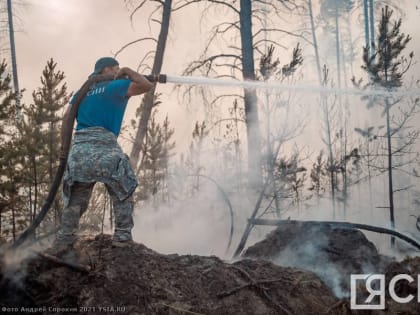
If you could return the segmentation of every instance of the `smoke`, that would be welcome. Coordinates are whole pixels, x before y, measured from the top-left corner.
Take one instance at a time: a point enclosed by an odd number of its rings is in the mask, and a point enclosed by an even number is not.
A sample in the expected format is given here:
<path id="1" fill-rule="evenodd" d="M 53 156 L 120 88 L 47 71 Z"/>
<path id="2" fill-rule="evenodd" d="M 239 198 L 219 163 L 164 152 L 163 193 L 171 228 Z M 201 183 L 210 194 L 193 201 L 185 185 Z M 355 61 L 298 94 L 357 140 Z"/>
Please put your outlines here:
<path id="1" fill-rule="evenodd" d="M 209 138 L 203 144 L 203 151 L 200 157 L 199 173 L 215 179 L 231 200 L 234 213 L 234 235 L 231 247 L 227 254 L 226 249 L 230 233 L 230 218 L 228 206 L 213 182 L 200 178 L 200 188 L 192 192 L 194 175 L 184 176 L 192 170 L 184 170 L 184 175 L 172 171 L 169 180 L 171 189 L 176 188 L 172 195 L 163 197 L 159 193 L 136 208 L 134 238 L 138 241 L 154 249 L 167 253 L 189 253 L 205 255 L 216 255 L 227 259 L 237 245 L 260 193 L 246 188 L 245 165 L 235 163 L 232 152 L 220 145 L 220 136 L 216 142 L 214 133 L 210 133 Z M 320 131 L 318 106 L 305 95 L 299 95 L 298 99 L 275 100 L 284 103 L 284 111 L 270 116 L 272 128 L 277 128 L 272 139 L 281 138 L 282 129 L 301 130 L 298 136 L 291 134 L 283 139 L 279 156 L 289 157 L 304 144 L 309 148 L 307 156 L 301 158 L 302 166 L 306 167 L 306 179 L 299 192 L 301 197 L 300 206 L 293 202 L 289 194 L 281 193 L 281 217 L 302 220 L 334 220 L 368 224 L 389 228 L 389 212 L 387 196 L 387 182 L 386 173 L 375 173 L 369 182 L 365 174 L 357 174 L 357 169 L 352 169 L 348 176 L 349 184 L 347 197 L 340 188 L 336 192 L 336 202 L 332 202 L 328 184 L 324 182 L 324 189 L 320 200 L 309 191 L 310 181 L 309 175 L 315 155 L 325 146 L 315 133 Z M 397 230 L 419 235 L 415 228 L 415 219 L 410 219 L 410 215 L 415 213 L 411 200 L 414 198 L 406 190 L 395 195 Z M 366 115 L 369 111 L 358 95 L 350 99 L 352 106 L 352 114 L 349 118 L 349 125 L 354 126 L 379 124 Z M 265 83 L 245 82 L 168 76 L 174 82 L 192 84 L 232 84 L 235 88 L 244 84 L 250 84 L 258 88 Z M 382 253 L 399 257 L 400 253 L 390 248 L 389 236 L 365 232 Z M 278 218 L 273 210 L 273 201 L 270 196 L 271 192 L 266 191 L 259 213 L 265 212 L 264 217 Z M 272 228 L 264 227 L 254 227 L 246 246 L 261 239 Z M 307 115 L 315 114 L 308 126 L 293 126 L 297 117 L 301 117 L 305 114 L 303 109 L 307 109 Z M 347 139 L 347 150 L 361 145 L 357 134 Z M 339 142 L 344 130 L 337 128 L 334 141 Z M 404 183 L 408 182 L 399 174 L 395 174 L 395 183 Z M 273 83 L 279 86 L 279 93 L 290 86 Z M 261 116 L 261 129 L 264 130 L 266 121 Z M 306 93 L 319 93 L 320 89 L 307 90 Z M 324 92 L 341 92 L 337 89 L 325 89 Z M 242 152 L 242 164 L 246 159 L 246 155 Z M 235 174 L 235 167 L 243 171 Z M 418 183 L 412 179 L 412 187 Z M 241 129 L 241 138 L 245 130 Z M 341 156 L 336 151 L 337 159 Z M 342 175 L 336 173 L 340 180 Z M 340 120 L 336 122 L 340 128 Z M 365 90 L 361 93 L 371 93 Z M 347 131 L 352 132 L 352 126 Z M 219 129 L 223 131 L 222 124 Z"/>
<path id="2" fill-rule="evenodd" d="M 13 250 L 6 247 L 6 245 L 0 248 L 0 289 L 3 293 L 2 302 L 14 306 L 21 306 L 31 302 L 26 299 L 21 297 L 26 296 L 25 282 L 28 275 L 27 270 L 27 266 L 30 260 L 37 256 L 37 252 L 42 250 L 45 245 L 41 245 L 40 243 L 36 243 L 29 246 L 23 246 Z"/>
<path id="3" fill-rule="evenodd" d="M 348 297 L 349 292 L 343 289 L 342 283 L 347 275 L 340 271 L 334 263 L 330 261 L 325 252 L 320 251 L 320 249 L 328 245 L 328 241 L 325 236 L 320 238 L 314 239 L 312 244 L 304 244 L 297 252 L 296 248 L 288 247 L 281 252 L 281 254 L 273 259 L 276 264 L 282 266 L 299 268 L 314 272 L 331 288 L 336 296 L 340 298 Z M 315 259 L 317 263 L 313 263 Z"/>
<path id="4" fill-rule="evenodd" d="M 229 200 L 233 211 L 233 221 L 230 210 L 225 198 L 213 182 L 204 180 L 200 184 L 200 190 L 188 198 L 173 199 L 165 203 L 150 200 L 135 209 L 133 237 L 136 241 L 165 254 L 177 253 L 182 254 L 213 255 L 230 260 L 242 234 L 247 218 L 251 215 L 253 199 L 257 197 L 239 195 L 235 196 L 231 195 Z M 257 229 L 253 234 L 249 244 L 261 239 L 266 233 L 268 229 Z M 233 228 L 232 240 L 229 249 L 228 247 L 231 236 L 231 228 Z"/>
<path id="5" fill-rule="evenodd" d="M 135 228 L 133 234 L 134 239 L 159 252 L 169 253 L 211 255 L 224 256 L 229 236 L 230 223 L 229 216 L 225 205 L 219 200 L 217 200 L 217 192 L 209 188 L 209 190 L 201 193 L 188 200 L 175 200 L 169 204 L 163 204 L 158 207 L 154 206 L 153 202 L 149 202 L 136 209 L 135 224 Z"/>

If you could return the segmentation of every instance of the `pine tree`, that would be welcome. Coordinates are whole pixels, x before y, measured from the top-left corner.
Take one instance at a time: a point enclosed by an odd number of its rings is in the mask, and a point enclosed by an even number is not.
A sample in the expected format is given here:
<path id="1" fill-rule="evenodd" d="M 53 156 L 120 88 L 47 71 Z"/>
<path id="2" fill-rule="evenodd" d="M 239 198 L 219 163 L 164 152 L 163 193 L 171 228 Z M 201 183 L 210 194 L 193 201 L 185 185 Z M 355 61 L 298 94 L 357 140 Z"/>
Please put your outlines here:
<path id="1" fill-rule="evenodd" d="M 205 142 L 209 135 L 209 131 L 204 120 L 200 124 L 197 120 L 192 133 L 192 140 L 189 149 L 189 153 L 185 161 L 187 167 L 195 178 L 191 191 L 192 196 L 196 191 L 200 190 L 200 175 L 204 168 L 202 161 L 203 147 Z"/>
<path id="2" fill-rule="evenodd" d="M 23 168 L 20 160 L 19 147 L 16 143 L 19 136 L 17 125 L 17 101 L 18 93 L 13 93 L 11 85 L 11 78 L 7 71 L 7 65 L 4 60 L 0 65 L 0 162 L 0 238 L 9 239 L 11 234 L 14 240 L 21 221 L 19 210 L 23 204 L 18 196 L 20 177 L 20 172 Z"/>
<path id="3" fill-rule="evenodd" d="M 47 63 L 42 73 L 41 79 L 41 86 L 32 92 L 33 103 L 24 107 L 24 118 L 20 127 L 21 133 L 21 145 L 24 149 L 25 169 L 25 187 L 26 197 L 31 210 L 31 220 L 35 218 L 37 210 L 47 193 L 54 176 L 58 165 L 61 139 L 60 138 L 61 121 L 64 107 L 68 103 L 67 86 L 63 81 L 65 77 L 63 72 L 57 70 L 57 63 L 51 58 Z M 46 220 L 52 220 L 56 225 L 60 216 L 60 198 L 57 198 L 53 206 L 53 218 L 49 217 Z"/>
<path id="4" fill-rule="evenodd" d="M 141 188 L 138 190 L 145 194 L 144 198 L 147 198 L 151 195 L 155 196 L 158 192 L 163 190 L 164 182 L 168 172 L 168 167 L 169 159 L 175 146 L 175 142 L 172 142 L 172 137 L 174 133 L 174 130 L 170 128 L 168 117 L 166 117 L 162 125 L 157 122 L 156 117 L 156 110 L 153 110 L 151 119 L 150 119 L 146 137 L 142 152 L 143 153 L 142 162 L 140 166 L 140 170 L 142 173 Z"/>
<path id="5" fill-rule="evenodd" d="M 324 159 L 324 153 L 322 149 L 319 154 L 316 158 L 316 160 L 313 164 L 310 173 L 311 187 L 310 185 L 309 190 L 314 192 L 317 202 L 318 206 L 323 192 L 326 190 L 326 184 L 328 172 L 327 171 L 326 162 Z"/>
<path id="6" fill-rule="evenodd" d="M 414 53 L 410 53 L 408 59 L 401 54 L 411 39 L 409 35 L 404 34 L 400 31 L 402 20 L 392 21 L 391 19 L 393 12 L 386 6 L 382 11 L 381 19 L 379 23 L 377 43 L 375 53 L 370 56 L 367 48 L 364 49 L 364 65 L 361 67 L 369 74 L 370 80 L 370 85 L 392 91 L 402 86 L 404 75 L 410 67 Z M 390 96 L 379 98 L 371 98 L 369 102 L 370 107 L 378 104 L 382 107 L 386 122 L 385 142 L 387 160 L 385 169 L 388 175 L 388 187 L 390 218 L 391 228 L 395 229 L 394 196 L 394 172 L 397 167 L 394 160 L 394 156 L 403 154 L 409 146 L 413 145 L 413 139 L 418 136 L 418 132 L 412 132 L 403 144 L 397 146 L 392 140 L 393 136 L 400 132 L 405 128 L 407 123 L 414 113 L 418 104 L 418 99 L 411 104 L 408 109 L 404 109 L 399 105 L 399 113 L 394 115 L 391 111 L 395 105 L 399 104 L 403 100 Z M 394 238 L 392 238 L 390 243 L 394 244 Z"/>
<path id="7" fill-rule="evenodd" d="M 169 174 L 169 160 L 175 148 L 175 142 L 173 141 L 174 129 L 171 128 L 168 116 L 165 117 L 163 123 L 159 123 L 156 118 L 158 112 L 157 109 L 161 102 L 159 99 L 160 94 L 154 94 L 154 104 L 148 121 L 147 130 L 141 146 L 141 158 L 134 167 L 136 173 L 139 178 L 139 187 L 136 191 L 134 196 L 136 201 L 141 200 L 146 200 L 160 192 L 163 200 L 168 199 L 169 195 L 167 189 L 167 181 Z M 136 117 L 141 117 L 146 109 L 146 101 L 144 98 L 141 105 L 137 108 Z M 131 122 L 131 127 L 138 132 L 138 122 L 134 118 Z M 137 139 L 137 134 L 131 137 L 135 142 Z"/>

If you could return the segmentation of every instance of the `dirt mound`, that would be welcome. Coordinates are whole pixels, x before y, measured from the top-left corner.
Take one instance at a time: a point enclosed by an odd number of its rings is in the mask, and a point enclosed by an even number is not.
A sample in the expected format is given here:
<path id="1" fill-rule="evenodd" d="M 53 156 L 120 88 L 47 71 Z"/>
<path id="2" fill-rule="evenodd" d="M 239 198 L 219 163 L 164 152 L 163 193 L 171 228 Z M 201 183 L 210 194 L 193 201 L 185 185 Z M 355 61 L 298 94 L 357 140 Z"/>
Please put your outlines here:
<path id="1" fill-rule="evenodd" d="M 248 258 L 267 259 L 272 261 L 279 265 L 296 267 L 315 272 L 331 287 L 338 296 L 348 296 L 350 274 L 368 273 L 372 272 L 379 273 L 390 260 L 379 254 L 374 244 L 369 241 L 360 230 L 337 228 L 327 224 L 320 223 L 292 221 L 288 224 L 281 225 L 273 231 L 262 241 L 257 243 L 246 250 L 243 256 Z"/>
<path id="2" fill-rule="evenodd" d="M 411 257 L 398 262 L 388 257 L 380 255 L 373 243 L 369 241 L 361 231 L 357 230 L 338 228 L 322 223 L 290 221 L 290 223 L 282 225 L 267 235 L 265 239 L 247 249 L 243 257 L 255 259 L 268 259 L 280 265 L 297 267 L 315 272 L 334 292 L 338 296 L 343 298 L 332 308 L 339 314 L 370 315 L 397 314 L 414 315 L 420 314 L 420 305 L 417 299 L 419 292 L 417 278 L 420 273 L 420 257 Z M 349 283 L 351 274 L 385 274 L 385 310 L 348 310 L 349 300 Z M 397 296 L 404 298 L 411 294 L 414 298 L 408 303 L 397 303 L 390 297 L 389 284 L 392 278 L 400 274 L 406 274 L 411 276 L 414 282 L 402 281 L 397 282 L 395 290 Z M 362 296 L 366 297 L 366 290 L 359 286 L 357 290 L 358 298 Z"/>
<path id="3" fill-rule="evenodd" d="M 110 237 L 98 237 L 93 240 L 81 240 L 76 245 L 76 253 L 89 258 L 91 271 L 85 272 L 76 270 L 39 256 L 26 259 L 25 264 L 12 273 L 7 273 L 7 268 L 3 266 L 0 288 L 0 307 L 19 307 L 19 313 L 26 313 L 22 308 L 24 300 L 28 307 L 39 307 L 42 314 L 72 313 L 89 314 L 119 313 L 124 314 L 307 314 L 347 314 L 342 312 L 330 311 L 339 301 L 325 284 L 313 273 L 291 268 L 278 266 L 266 261 L 243 260 L 230 264 L 222 261 L 216 257 L 204 257 L 189 255 L 163 255 L 155 252 L 140 244 L 135 244 L 127 248 L 112 248 Z M 14 294 L 8 294 L 12 289 Z"/>

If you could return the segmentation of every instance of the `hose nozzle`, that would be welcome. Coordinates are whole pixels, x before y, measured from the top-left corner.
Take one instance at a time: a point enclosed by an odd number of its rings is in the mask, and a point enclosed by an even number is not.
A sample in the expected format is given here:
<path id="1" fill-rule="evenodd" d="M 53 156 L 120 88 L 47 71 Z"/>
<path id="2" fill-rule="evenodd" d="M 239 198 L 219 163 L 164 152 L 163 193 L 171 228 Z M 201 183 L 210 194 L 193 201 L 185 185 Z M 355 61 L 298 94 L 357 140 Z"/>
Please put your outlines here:
<path id="1" fill-rule="evenodd" d="M 153 83 L 157 82 L 160 83 L 166 83 L 167 81 L 167 75 L 163 74 L 159 74 L 157 75 L 144 75 L 144 77 L 148 80 Z"/>

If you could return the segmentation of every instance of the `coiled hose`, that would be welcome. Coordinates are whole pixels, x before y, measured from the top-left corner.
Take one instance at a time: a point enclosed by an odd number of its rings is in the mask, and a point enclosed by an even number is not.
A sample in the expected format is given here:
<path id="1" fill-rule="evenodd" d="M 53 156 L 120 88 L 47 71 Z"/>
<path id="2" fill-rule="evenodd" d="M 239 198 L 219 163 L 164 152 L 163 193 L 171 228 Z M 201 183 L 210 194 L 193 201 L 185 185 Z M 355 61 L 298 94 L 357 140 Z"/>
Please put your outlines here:
<path id="1" fill-rule="evenodd" d="M 98 75 L 92 76 L 84 83 L 75 96 L 75 98 L 66 121 L 63 121 L 62 127 L 62 131 L 64 134 L 58 168 L 46 199 L 40 211 L 32 223 L 17 239 L 10 248 L 15 249 L 23 244 L 30 236 L 34 234 L 36 229 L 44 219 L 50 208 L 55 198 L 65 171 L 72 138 L 72 134 L 75 120 L 77 116 L 79 106 L 92 84 L 104 81 L 111 81 L 114 79 L 114 75 L 107 74 L 103 75 Z M 145 75 L 144 77 L 151 82 L 166 83 L 166 75 Z"/>

